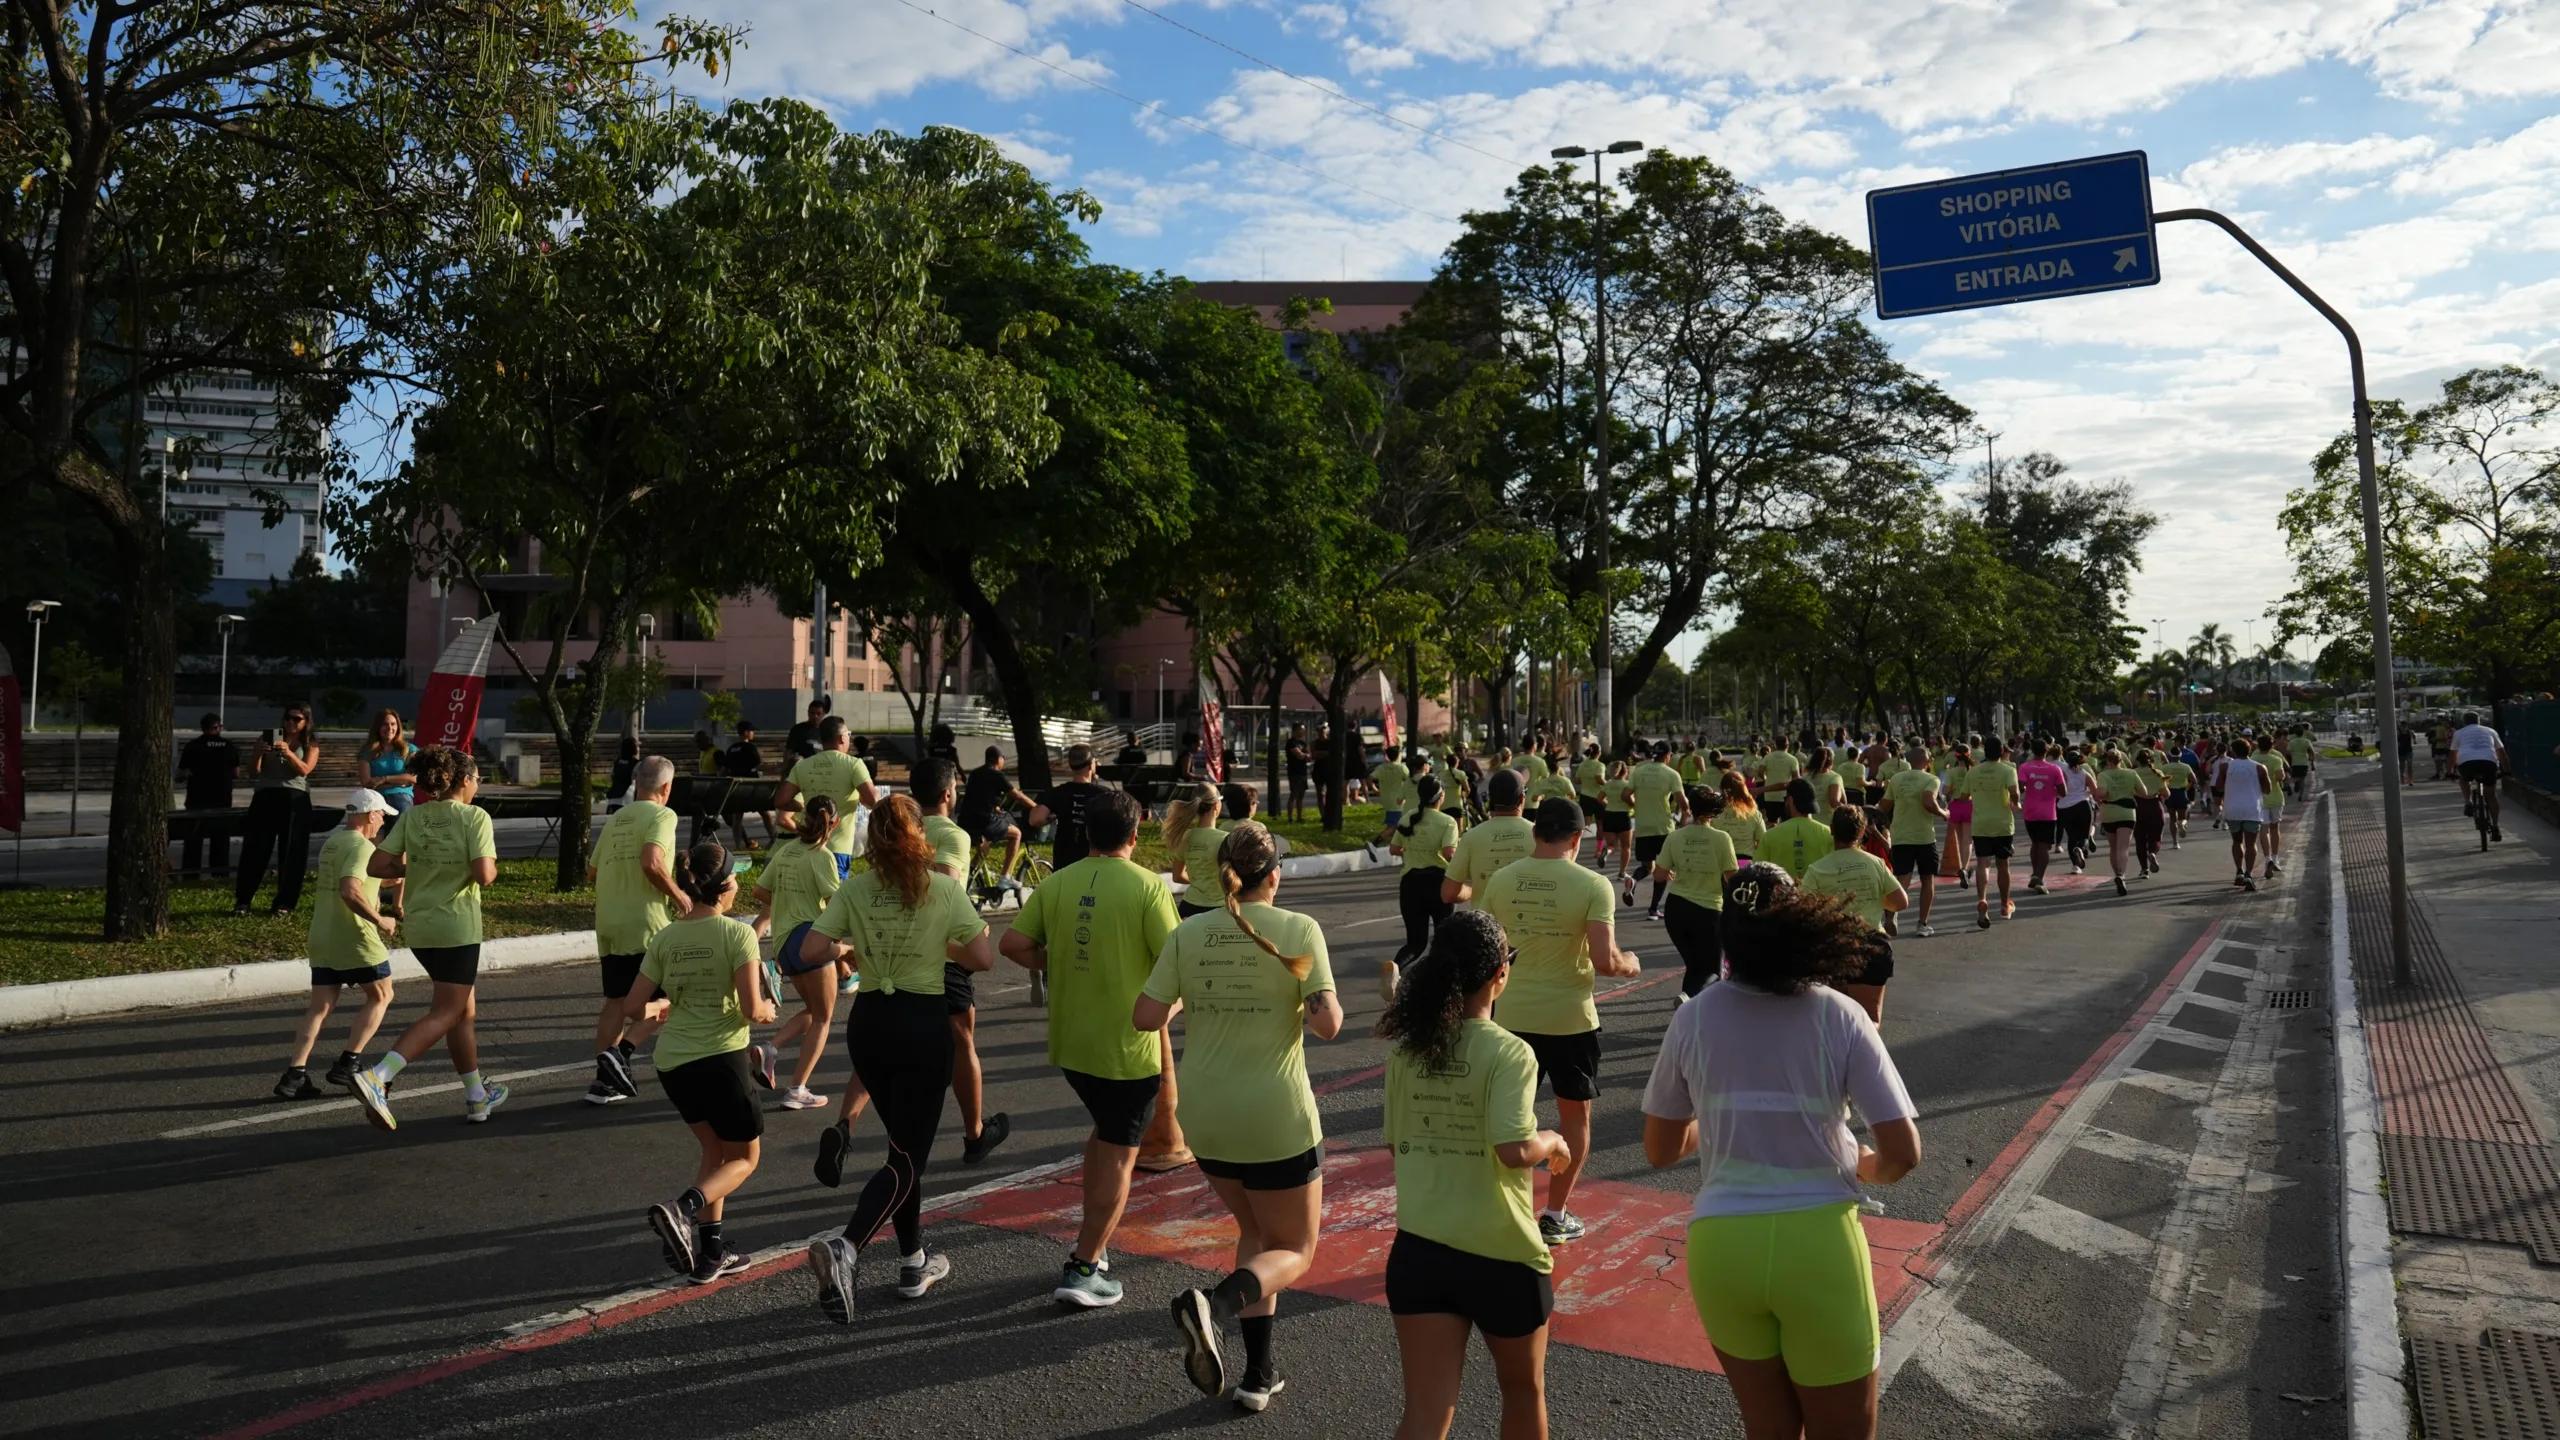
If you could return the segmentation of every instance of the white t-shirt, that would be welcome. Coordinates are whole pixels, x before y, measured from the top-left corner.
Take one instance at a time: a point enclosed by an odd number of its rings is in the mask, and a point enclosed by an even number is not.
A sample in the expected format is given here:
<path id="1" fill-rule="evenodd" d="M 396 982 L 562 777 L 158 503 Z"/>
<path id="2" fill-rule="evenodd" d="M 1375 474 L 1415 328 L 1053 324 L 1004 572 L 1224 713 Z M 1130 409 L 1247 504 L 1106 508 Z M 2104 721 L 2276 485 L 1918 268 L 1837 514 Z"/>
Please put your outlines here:
<path id="1" fill-rule="evenodd" d="M 2495 762 L 2502 741 L 2497 731 L 2485 725 L 2475 724 L 2457 729 L 2451 738 L 2456 763 Z"/>
<path id="2" fill-rule="evenodd" d="M 1677 1011 L 1667 1029 L 1643 1099 L 1643 1113 L 1669 1120 L 1698 1120 L 1701 1179 L 1692 1218 L 1775 1213 L 1814 1208 L 1860 1197 L 1856 1171 L 1858 1144 L 1847 1123 L 1850 1105 L 1871 1125 L 1916 1117 L 1916 1110 L 1875 1026 L 1851 998 L 1821 985 L 1799 995 L 1783 997 L 1728 980 L 1708 987 Z"/>
<path id="3" fill-rule="evenodd" d="M 2255 755 L 2248 757 L 2225 757 L 2216 761 L 2216 786 L 2220 791 L 2222 813 L 2227 821 L 2261 821 L 2265 820 L 2266 778 Z"/>

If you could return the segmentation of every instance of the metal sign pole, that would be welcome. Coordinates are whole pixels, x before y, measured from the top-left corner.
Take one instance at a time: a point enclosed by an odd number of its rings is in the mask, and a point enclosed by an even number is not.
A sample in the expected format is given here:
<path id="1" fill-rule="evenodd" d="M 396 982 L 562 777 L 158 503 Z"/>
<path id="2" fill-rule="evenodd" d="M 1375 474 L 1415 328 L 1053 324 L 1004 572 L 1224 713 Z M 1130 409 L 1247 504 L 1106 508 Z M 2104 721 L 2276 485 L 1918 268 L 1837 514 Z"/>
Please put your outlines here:
<path id="1" fill-rule="evenodd" d="M 2349 322 L 2227 216 L 2211 209 L 2189 208 L 2156 212 L 2153 221 L 2201 220 L 2219 226 L 2335 326 L 2346 341 L 2350 361 L 2376 688 L 2376 733 L 2396 744 L 2397 722 L 2392 639 L 2370 406 L 2360 340 Z M 2411 984 L 2412 968 L 2401 787 L 2387 774 L 2383 788 L 2394 983 Z"/>

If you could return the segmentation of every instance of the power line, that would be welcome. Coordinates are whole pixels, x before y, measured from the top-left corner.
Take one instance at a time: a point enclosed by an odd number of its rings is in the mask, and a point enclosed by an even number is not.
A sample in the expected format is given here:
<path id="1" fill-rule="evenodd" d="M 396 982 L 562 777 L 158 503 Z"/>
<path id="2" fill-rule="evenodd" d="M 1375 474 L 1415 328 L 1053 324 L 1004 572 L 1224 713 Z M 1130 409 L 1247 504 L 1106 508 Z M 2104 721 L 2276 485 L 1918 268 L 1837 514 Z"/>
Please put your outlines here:
<path id="1" fill-rule="evenodd" d="M 1136 0 L 1122 0 L 1130 7 L 1326 96 L 1352 105 L 1389 122 L 1517 169 L 1531 168 L 1528 163 L 1497 154 L 1450 135 L 1412 122 L 1340 90 L 1289 70 Z"/>
<path id="2" fill-rule="evenodd" d="M 1322 171 L 1233 138 L 1196 121 L 1164 108 L 1163 102 L 1146 102 L 1014 45 L 963 24 L 913 0 L 895 0 L 899 4 L 1080 83 L 1138 107 L 1141 111 L 1154 113 L 1229 145 L 1330 184 L 1451 226 L 1461 222 L 1421 208 L 1399 198 L 1333 177 Z"/>

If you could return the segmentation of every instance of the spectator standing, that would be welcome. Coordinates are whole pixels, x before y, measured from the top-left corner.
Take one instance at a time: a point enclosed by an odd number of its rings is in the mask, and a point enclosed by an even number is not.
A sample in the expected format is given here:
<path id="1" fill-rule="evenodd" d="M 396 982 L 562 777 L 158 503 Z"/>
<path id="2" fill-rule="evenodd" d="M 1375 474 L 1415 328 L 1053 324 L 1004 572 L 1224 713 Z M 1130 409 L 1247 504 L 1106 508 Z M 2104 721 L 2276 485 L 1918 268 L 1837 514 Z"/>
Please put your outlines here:
<path id="1" fill-rule="evenodd" d="M 757 741 L 757 729 L 751 722 L 741 721 L 736 728 L 736 738 L 721 754 L 720 773 L 733 779 L 753 779 L 762 777 L 763 757 Z M 742 849 L 757 849 L 746 833 L 743 822 L 748 812 L 743 807 L 733 806 L 726 810 L 723 817 Z M 773 811 L 759 812 L 766 828 L 768 845 L 778 841 L 778 828 Z"/>
<path id="2" fill-rule="evenodd" d="M 184 807 L 187 811 L 232 809 L 234 784 L 240 761 L 238 747 L 224 735 L 221 717 L 208 711 L 200 718 L 200 734 L 189 741 L 179 756 L 178 775 L 185 787 Z M 182 848 L 182 873 L 188 880 L 200 877 L 205 848 L 212 850 L 212 873 L 219 876 L 230 872 L 230 836 L 190 834 Z"/>
<path id="3" fill-rule="evenodd" d="M 1293 822 L 1302 818 L 1313 755 L 1307 738 L 1305 723 L 1297 722 L 1291 726 L 1285 752 L 1285 761 L 1288 792 L 1286 806 L 1287 818 Z"/>
<path id="4" fill-rule="evenodd" d="M 235 878 L 234 917 L 248 916 L 271 854 L 275 857 L 278 881 L 270 913 L 279 916 L 296 910 L 309 861 L 309 777 L 320 757 L 307 707 L 295 703 L 285 708 L 278 729 L 262 733 L 260 747 L 252 753 L 250 771 L 255 788 L 246 822 L 240 867 Z"/>
<path id="5" fill-rule="evenodd" d="M 818 733 L 820 726 L 828 716 L 831 708 L 830 702 L 824 696 L 811 700 L 808 706 L 805 719 L 791 726 L 787 732 L 784 748 L 786 761 L 796 761 L 815 754 L 822 748 Z"/>

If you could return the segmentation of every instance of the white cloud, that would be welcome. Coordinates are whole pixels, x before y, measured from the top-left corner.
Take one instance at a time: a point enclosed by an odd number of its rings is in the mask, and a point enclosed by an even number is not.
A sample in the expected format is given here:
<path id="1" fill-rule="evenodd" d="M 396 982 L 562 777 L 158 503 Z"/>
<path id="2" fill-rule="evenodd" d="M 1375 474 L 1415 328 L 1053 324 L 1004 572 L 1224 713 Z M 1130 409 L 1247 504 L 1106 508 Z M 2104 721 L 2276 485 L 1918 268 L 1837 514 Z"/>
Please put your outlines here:
<path id="1" fill-rule="evenodd" d="M 2414 7 L 2386 23 L 2357 51 L 2392 93 L 2425 98 L 2476 96 L 2511 99 L 2560 93 L 2560 18 L 2548 4 L 2449 0 Z"/>
<path id="2" fill-rule="evenodd" d="M 2295 186 L 2310 180 L 2343 175 L 2368 175 L 2378 171 L 2401 170 L 2432 157 L 2440 147 L 2431 136 L 2393 137 L 2379 134 L 2348 142 L 2299 142 L 2274 146 L 2243 146 L 2224 149 L 2179 171 L 2176 182 L 2192 192 L 2200 203 L 2221 207 L 2255 191 Z"/>
<path id="3" fill-rule="evenodd" d="M 793 94 L 835 107 L 865 105 L 939 83 L 964 80 L 1000 97 L 1018 98 L 1074 81 L 992 42 L 1013 46 L 1066 71 L 1096 79 L 1108 78 L 1111 67 L 1042 34 L 1069 20 L 1114 22 L 1126 10 L 1112 0 L 1041 0 L 1028 6 L 1003 0 L 930 0 L 930 6 L 954 24 L 890 0 L 866 0 L 849 6 L 838 0 L 716 0 L 706 5 L 659 4 L 648 7 L 651 14 L 675 11 L 748 27 L 748 37 L 727 80 L 734 91 L 749 94 Z"/>

